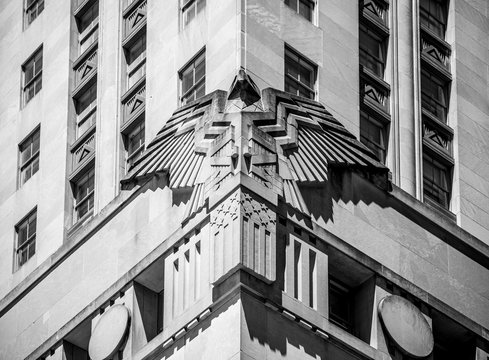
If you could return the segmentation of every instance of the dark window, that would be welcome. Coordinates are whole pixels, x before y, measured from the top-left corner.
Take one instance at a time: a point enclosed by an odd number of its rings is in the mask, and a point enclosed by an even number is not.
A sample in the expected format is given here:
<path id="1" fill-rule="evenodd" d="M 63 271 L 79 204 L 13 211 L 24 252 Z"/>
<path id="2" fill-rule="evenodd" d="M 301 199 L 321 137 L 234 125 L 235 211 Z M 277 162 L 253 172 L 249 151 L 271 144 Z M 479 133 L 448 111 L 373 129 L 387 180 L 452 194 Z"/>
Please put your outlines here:
<path id="1" fill-rule="evenodd" d="M 40 130 L 39 128 L 19 145 L 20 158 L 19 163 L 19 171 L 20 185 L 22 185 L 34 175 L 39 169 L 40 138 Z"/>
<path id="2" fill-rule="evenodd" d="M 83 113 L 90 105 L 96 101 L 97 93 L 97 88 L 96 84 L 93 84 L 93 85 L 80 95 L 78 99 L 76 99 L 76 113 L 79 115 Z"/>
<path id="3" fill-rule="evenodd" d="M 435 157 L 437 156 L 432 156 L 425 151 L 423 158 L 423 187 L 425 200 L 432 201 L 447 209 L 449 208 L 451 175 L 451 168 Z"/>
<path id="4" fill-rule="evenodd" d="M 204 9 L 206 4 L 206 0 L 185 0 L 183 6 L 182 5 L 183 26 L 187 26 L 197 15 L 199 13 Z"/>
<path id="5" fill-rule="evenodd" d="M 30 25 L 38 16 L 43 10 L 44 8 L 44 0 L 26 0 L 25 7 L 25 20 L 27 25 Z"/>
<path id="6" fill-rule="evenodd" d="M 384 40 L 377 34 L 363 25 L 360 25 L 359 41 L 360 49 L 360 64 L 366 68 L 370 70 L 375 74 L 381 78 L 383 78 L 384 74 L 385 62 L 385 49 Z"/>
<path id="7" fill-rule="evenodd" d="M 34 210 L 16 226 L 16 233 L 17 237 L 16 242 L 16 266 L 17 268 L 21 266 L 35 254 L 36 238 L 37 210 Z"/>
<path id="8" fill-rule="evenodd" d="M 386 130 L 385 125 L 368 114 L 361 110 L 360 123 L 360 136 L 361 142 L 369 148 L 377 157 L 380 162 L 385 163 L 386 147 L 387 147 Z"/>
<path id="9" fill-rule="evenodd" d="M 94 200 L 94 168 L 90 167 L 80 178 L 74 185 L 75 209 L 75 221 L 80 219 L 93 210 Z"/>
<path id="10" fill-rule="evenodd" d="M 347 331 L 351 332 L 351 304 L 352 300 L 351 298 L 350 289 L 341 283 L 337 280 L 330 278 L 329 283 L 329 319 L 333 322 Z"/>
<path id="11" fill-rule="evenodd" d="M 285 50 L 285 86 L 284 84 L 285 91 L 297 95 L 313 99 L 315 98 L 315 90 L 314 90 L 316 78 L 316 66 L 295 52 L 287 48 Z"/>
<path id="12" fill-rule="evenodd" d="M 82 33 L 97 19 L 99 15 L 99 5 L 98 1 L 96 1 L 91 5 L 81 14 L 77 16 L 77 21 L 79 33 Z"/>
<path id="13" fill-rule="evenodd" d="M 449 83 L 443 81 L 433 74 L 430 73 L 422 69 L 421 79 L 422 107 L 443 123 L 447 123 L 448 94 Z"/>
<path id="14" fill-rule="evenodd" d="M 182 105 L 194 100 L 204 95 L 205 93 L 205 52 L 202 52 L 183 69 L 180 72 L 181 87 L 182 91 L 181 100 Z"/>
<path id="15" fill-rule="evenodd" d="M 132 44 L 126 51 L 127 68 L 128 82 L 128 88 L 132 87 L 138 80 L 145 76 L 146 70 L 146 59 L 145 54 L 146 48 L 146 34 L 144 34 L 135 41 Z"/>
<path id="16" fill-rule="evenodd" d="M 140 157 L 144 149 L 145 139 L 145 129 L 144 118 L 142 121 L 134 127 L 134 128 L 127 136 L 127 156 L 128 168 L 130 168 Z"/>
<path id="17" fill-rule="evenodd" d="M 309 21 L 313 21 L 315 2 L 311 0 L 284 0 L 285 4 Z"/>
<path id="18" fill-rule="evenodd" d="M 42 48 L 41 48 L 27 60 L 22 67 L 23 75 L 23 105 L 27 104 L 42 88 Z"/>
<path id="19" fill-rule="evenodd" d="M 448 2 L 444 0 L 420 0 L 420 20 L 421 24 L 425 26 L 431 30 L 440 37 L 444 39 L 445 35 L 447 14 Z"/>

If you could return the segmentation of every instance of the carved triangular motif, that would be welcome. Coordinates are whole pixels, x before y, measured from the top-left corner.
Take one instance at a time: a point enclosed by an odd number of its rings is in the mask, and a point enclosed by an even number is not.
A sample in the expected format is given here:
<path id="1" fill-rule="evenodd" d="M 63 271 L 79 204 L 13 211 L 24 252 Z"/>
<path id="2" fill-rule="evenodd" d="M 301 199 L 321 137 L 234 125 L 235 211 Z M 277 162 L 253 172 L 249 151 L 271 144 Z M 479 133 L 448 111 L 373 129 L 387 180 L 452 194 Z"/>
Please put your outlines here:
<path id="1" fill-rule="evenodd" d="M 81 76 L 82 79 L 88 75 L 95 67 L 95 64 L 92 62 L 86 62 L 83 69 Z"/>
<path id="2" fill-rule="evenodd" d="M 381 16 L 380 12 L 379 12 L 377 7 L 373 1 L 371 0 L 365 0 L 364 4 L 364 8 L 368 10 L 374 14 L 379 17 L 381 17 Z"/>
<path id="3" fill-rule="evenodd" d="M 443 58 L 440 53 L 435 47 L 431 46 L 430 46 L 425 49 L 425 52 L 433 58 L 442 63 L 443 63 Z"/>
<path id="4" fill-rule="evenodd" d="M 132 19 L 131 28 L 133 28 L 135 27 L 145 18 L 146 14 L 143 10 L 139 9 Z"/>
<path id="5" fill-rule="evenodd" d="M 144 105 L 145 99 L 145 98 L 140 95 L 136 95 L 136 96 L 129 111 L 131 115 L 133 113 L 143 105 Z"/>
<path id="6" fill-rule="evenodd" d="M 90 147 L 86 145 L 84 145 L 82 150 L 80 152 L 78 156 L 78 163 L 82 162 L 82 161 L 86 158 L 93 152 L 93 148 Z"/>
<path id="7" fill-rule="evenodd" d="M 378 103 L 382 104 L 382 100 L 380 97 L 378 93 L 374 88 L 370 86 L 366 86 L 365 95 L 372 99 Z"/>

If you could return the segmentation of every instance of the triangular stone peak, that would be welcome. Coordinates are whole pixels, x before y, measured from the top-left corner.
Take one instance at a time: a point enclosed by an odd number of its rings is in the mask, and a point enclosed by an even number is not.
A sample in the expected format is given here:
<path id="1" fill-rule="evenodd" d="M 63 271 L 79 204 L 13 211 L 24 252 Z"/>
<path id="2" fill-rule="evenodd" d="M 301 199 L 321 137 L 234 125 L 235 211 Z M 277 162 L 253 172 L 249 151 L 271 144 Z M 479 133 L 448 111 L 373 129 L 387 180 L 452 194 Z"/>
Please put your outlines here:
<path id="1" fill-rule="evenodd" d="M 262 111 L 260 90 L 257 86 L 244 70 L 240 69 L 235 77 L 228 93 L 228 95 L 225 112 L 254 111 Z"/>

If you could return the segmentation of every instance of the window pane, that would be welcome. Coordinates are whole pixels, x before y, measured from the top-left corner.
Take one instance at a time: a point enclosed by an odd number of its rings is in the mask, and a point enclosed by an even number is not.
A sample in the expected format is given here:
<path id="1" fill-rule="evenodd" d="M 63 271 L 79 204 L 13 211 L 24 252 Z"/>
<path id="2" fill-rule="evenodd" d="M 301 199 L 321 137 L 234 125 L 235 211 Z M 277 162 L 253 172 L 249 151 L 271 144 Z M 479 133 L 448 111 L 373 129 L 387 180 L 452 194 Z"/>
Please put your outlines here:
<path id="1" fill-rule="evenodd" d="M 205 83 L 203 82 L 200 86 L 199 85 L 195 91 L 195 99 L 197 99 L 205 95 Z"/>
<path id="2" fill-rule="evenodd" d="M 314 84 L 313 83 L 313 69 L 309 65 L 304 63 L 305 62 L 301 62 L 300 65 L 301 65 L 299 70 L 300 72 L 300 81 L 304 84 L 310 88 L 312 88 Z"/>
<path id="3" fill-rule="evenodd" d="M 195 73 L 195 81 L 196 83 L 205 76 L 205 63 L 204 59 L 200 59 L 200 62 L 196 64 Z"/>
<path id="4" fill-rule="evenodd" d="M 34 215 L 29 218 L 28 227 L 28 237 L 35 235 L 36 231 L 36 216 Z"/>
<path id="5" fill-rule="evenodd" d="M 129 49 L 128 60 L 128 65 L 132 64 L 134 60 L 136 60 L 146 49 L 146 35 L 144 35 L 139 39 L 138 39 L 134 45 Z"/>
<path id="6" fill-rule="evenodd" d="M 306 0 L 299 0 L 299 14 L 306 18 L 307 20 L 312 21 L 313 5 L 310 1 Z"/>
<path id="7" fill-rule="evenodd" d="M 29 83 L 32 79 L 34 76 L 34 64 L 32 63 L 30 63 L 26 65 L 25 68 L 24 73 L 25 71 L 25 84 Z"/>
<path id="8" fill-rule="evenodd" d="M 193 68 L 188 68 L 190 69 L 185 70 L 182 77 L 182 87 L 183 93 L 186 93 L 193 85 Z"/>
<path id="9" fill-rule="evenodd" d="M 286 74 L 291 75 L 293 78 L 298 79 L 299 77 L 299 65 L 298 61 L 294 61 L 294 60 L 290 58 L 286 58 L 285 63 L 285 68 Z"/>
<path id="10" fill-rule="evenodd" d="M 315 86 L 315 67 L 308 62 L 307 60 L 300 57 L 296 54 L 286 49 L 285 54 L 285 83 L 284 87 L 285 91 L 297 95 L 303 96 L 314 100 L 315 94 L 313 90 Z M 295 78 L 298 81 L 294 81 Z"/>

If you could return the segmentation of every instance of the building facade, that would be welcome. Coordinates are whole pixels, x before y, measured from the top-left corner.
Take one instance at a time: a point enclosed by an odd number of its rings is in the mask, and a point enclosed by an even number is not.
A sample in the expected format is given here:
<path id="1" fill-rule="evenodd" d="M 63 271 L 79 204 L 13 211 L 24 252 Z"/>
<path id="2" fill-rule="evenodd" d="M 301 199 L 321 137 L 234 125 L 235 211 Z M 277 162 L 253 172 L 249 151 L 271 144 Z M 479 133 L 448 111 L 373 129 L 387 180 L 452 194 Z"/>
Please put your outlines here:
<path id="1" fill-rule="evenodd" d="M 489 4 L 484 0 L 359 0 L 235 0 L 75 0 L 60 2 L 49 0 L 3 1 L 0 5 L 0 67 L 3 81 L 0 87 L 0 156 L 3 161 L 0 188 L 0 359 L 86 360 L 107 359 L 468 359 L 489 359 L 489 121 Z"/>

